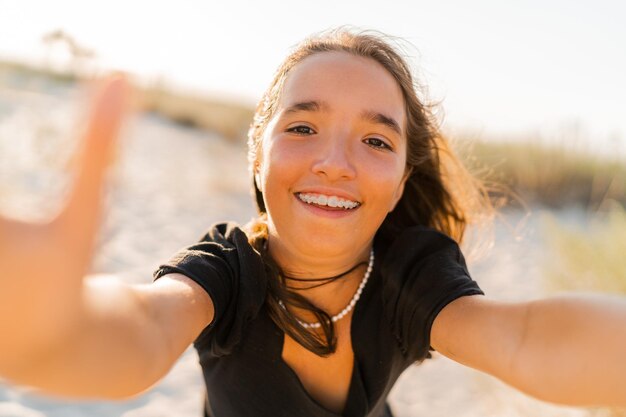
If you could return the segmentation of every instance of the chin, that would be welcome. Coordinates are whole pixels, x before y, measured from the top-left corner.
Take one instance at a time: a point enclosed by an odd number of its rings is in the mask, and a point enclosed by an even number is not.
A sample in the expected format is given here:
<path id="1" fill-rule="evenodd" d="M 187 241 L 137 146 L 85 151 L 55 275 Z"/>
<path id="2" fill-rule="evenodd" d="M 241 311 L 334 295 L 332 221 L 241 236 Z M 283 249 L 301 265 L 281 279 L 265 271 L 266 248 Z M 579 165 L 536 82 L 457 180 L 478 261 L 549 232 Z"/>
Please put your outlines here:
<path id="1" fill-rule="evenodd" d="M 360 230 L 343 230 L 336 228 L 318 228 L 305 234 L 305 239 L 299 238 L 300 234 L 293 236 L 293 246 L 300 252 L 309 256 L 330 257 L 347 255 L 352 253 L 356 255 L 362 251 L 364 247 L 368 245 L 370 241 Z"/>
<path id="2" fill-rule="evenodd" d="M 348 242 L 343 239 L 328 237 L 315 237 L 308 239 L 305 241 L 298 242 L 298 249 L 302 252 L 314 256 L 334 256 L 347 253 L 354 248 L 353 242 Z"/>
<path id="3" fill-rule="evenodd" d="M 333 257 L 349 255 L 359 256 L 362 251 L 370 244 L 377 230 L 370 224 L 371 231 L 359 221 L 351 221 L 321 218 L 313 220 L 307 216 L 287 219 L 283 216 L 277 217 L 281 220 L 277 225 L 269 215 L 268 222 L 270 233 L 280 240 L 280 245 L 288 252 L 294 254 L 298 253 L 307 257 Z"/>

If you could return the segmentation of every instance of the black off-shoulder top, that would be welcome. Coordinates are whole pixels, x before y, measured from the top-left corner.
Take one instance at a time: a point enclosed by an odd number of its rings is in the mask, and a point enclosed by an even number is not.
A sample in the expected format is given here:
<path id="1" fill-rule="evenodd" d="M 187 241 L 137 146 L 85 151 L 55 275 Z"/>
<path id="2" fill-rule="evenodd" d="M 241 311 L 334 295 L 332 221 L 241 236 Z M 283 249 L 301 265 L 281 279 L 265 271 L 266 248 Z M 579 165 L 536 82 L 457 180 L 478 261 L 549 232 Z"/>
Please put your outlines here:
<path id="1" fill-rule="evenodd" d="M 267 280 L 260 255 L 251 247 L 244 232 L 235 223 L 221 223 L 211 227 L 198 243 L 183 249 L 154 272 L 155 280 L 169 273 L 181 273 L 194 280 L 206 290 L 215 305 L 214 321 L 203 330 L 194 343 L 198 352 L 207 388 L 206 417 L 248 417 L 252 416 L 291 417 L 338 417 L 336 413 L 327 410 L 309 395 L 295 373 L 282 359 L 284 333 L 271 321 L 265 306 Z M 462 296 L 484 294 L 470 277 L 464 259 L 456 242 L 443 234 L 426 227 L 414 227 L 405 230 L 390 241 L 377 237 L 374 242 L 376 260 L 371 277 L 353 311 L 351 330 L 354 364 L 346 407 L 341 415 L 347 417 L 389 417 L 391 413 L 386 402 L 387 395 L 402 372 L 410 365 L 430 357 L 430 330 L 435 317 L 450 302 Z"/>

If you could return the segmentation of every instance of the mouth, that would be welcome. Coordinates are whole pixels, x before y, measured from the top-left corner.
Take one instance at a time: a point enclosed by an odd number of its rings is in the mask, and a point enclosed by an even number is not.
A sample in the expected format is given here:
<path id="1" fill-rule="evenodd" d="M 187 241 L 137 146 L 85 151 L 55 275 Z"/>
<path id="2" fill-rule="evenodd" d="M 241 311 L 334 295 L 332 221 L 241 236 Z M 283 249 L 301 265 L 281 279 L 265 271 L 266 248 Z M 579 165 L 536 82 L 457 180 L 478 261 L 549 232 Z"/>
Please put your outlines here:
<path id="1" fill-rule="evenodd" d="M 361 206 L 360 202 L 347 199 L 332 195 L 328 195 L 312 193 L 299 193 L 294 193 L 298 199 L 306 204 L 327 210 L 336 211 L 351 211 Z"/>

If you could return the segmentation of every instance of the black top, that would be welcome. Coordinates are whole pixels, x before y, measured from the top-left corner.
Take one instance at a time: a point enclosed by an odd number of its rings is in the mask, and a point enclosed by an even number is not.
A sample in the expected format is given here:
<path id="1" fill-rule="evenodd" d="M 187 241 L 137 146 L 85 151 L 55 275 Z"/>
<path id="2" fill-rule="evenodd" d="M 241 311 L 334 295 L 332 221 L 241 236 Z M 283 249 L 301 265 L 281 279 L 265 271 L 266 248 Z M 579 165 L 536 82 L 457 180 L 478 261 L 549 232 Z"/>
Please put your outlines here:
<path id="1" fill-rule="evenodd" d="M 271 320 L 264 304 L 267 285 L 261 256 L 250 245 L 244 232 L 231 222 L 213 226 L 198 243 L 182 250 L 153 274 L 155 279 L 170 273 L 181 273 L 196 281 L 207 291 L 215 306 L 214 320 L 193 343 L 199 354 L 208 393 L 205 414 L 211 417 L 240 417 L 261 416 L 338 417 L 336 413 L 327 410 L 309 395 L 295 373 L 282 359 L 284 334 Z M 348 417 L 390 417 L 385 398 L 400 375 L 409 365 L 430 357 L 430 329 L 435 318 L 443 307 L 458 297 L 483 293 L 469 276 L 464 259 L 456 242 L 443 234 L 425 227 L 414 227 L 404 231 L 390 243 L 377 236 L 374 243 L 376 259 L 371 277 L 353 311 L 351 333 L 354 363 L 347 402 L 342 415 Z"/>

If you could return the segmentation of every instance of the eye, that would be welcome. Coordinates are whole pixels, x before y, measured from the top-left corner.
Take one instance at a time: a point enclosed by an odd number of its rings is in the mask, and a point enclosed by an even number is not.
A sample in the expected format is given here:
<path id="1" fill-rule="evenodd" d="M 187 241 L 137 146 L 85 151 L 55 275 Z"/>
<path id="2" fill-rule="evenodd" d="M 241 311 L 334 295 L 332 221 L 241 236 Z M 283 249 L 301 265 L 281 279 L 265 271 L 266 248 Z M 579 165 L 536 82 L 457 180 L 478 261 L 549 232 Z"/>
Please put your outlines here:
<path id="1" fill-rule="evenodd" d="M 310 135 L 316 133 L 313 129 L 308 126 L 304 125 L 298 125 L 287 129 L 286 131 L 300 135 Z"/>
<path id="2" fill-rule="evenodd" d="M 373 137 L 364 140 L 365 143 L 374 148 L 383 150 L 387 150 L 392 151 L 392 147 L 383 140 L 379 138 Z"/>

